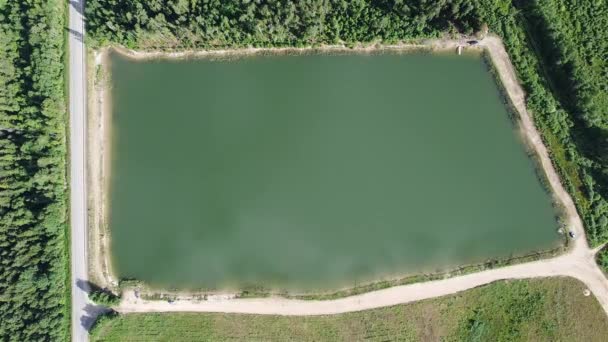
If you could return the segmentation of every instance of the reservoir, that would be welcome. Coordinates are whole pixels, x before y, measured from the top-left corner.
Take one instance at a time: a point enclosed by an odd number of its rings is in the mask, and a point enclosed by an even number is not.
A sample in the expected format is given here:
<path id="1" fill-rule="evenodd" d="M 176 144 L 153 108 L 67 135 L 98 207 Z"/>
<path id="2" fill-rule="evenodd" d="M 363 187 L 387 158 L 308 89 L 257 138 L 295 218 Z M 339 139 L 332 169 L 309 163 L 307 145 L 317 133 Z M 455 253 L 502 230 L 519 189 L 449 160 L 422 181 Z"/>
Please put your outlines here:
<path id="1" fill-rule="evenodd" d="M 138 279 L 158 288 L 240 288 L 253 285 L 293 290 L 334 289 L 382 278 L 448 269 L 455 266 L 549 249 L 560 243 L 551 196 L 543 189 L 487 65 L 480 56 L 419 53 L 262 55 L 225 59 L 159 60 L 135 61 L 114 53 L 110 57 L 111 68 L 112 128 L 109 215 L 112 263 L 117 277 Z"/>

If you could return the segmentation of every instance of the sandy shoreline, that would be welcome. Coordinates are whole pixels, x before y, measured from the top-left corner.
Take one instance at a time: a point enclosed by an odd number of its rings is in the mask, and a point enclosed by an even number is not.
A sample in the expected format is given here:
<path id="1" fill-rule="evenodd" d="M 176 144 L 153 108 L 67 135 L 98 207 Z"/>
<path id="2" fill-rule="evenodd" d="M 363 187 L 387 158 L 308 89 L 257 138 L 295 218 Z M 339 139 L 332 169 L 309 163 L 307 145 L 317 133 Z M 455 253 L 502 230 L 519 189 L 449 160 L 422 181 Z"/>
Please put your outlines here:
<path id="1" fill-rule="evenodd" d="M 88 240 L 89 258 L 89 274 L 91 281 L 100 286 L 115 289 L 118 283 L 111 270 L 110 249 L 110 239 L 109 230 L 107 226 L 109 182 L 111 143 L 111 102 L 107 69 L 109 61 L 106 49 L 100 51 L 96 51 L 88 56 L 89 67 L 87 71 L 88 77 L 87 88 L 89 95 L 87 118 L 88 122 L 87 129 L 87 143 L 88 151 L 87 166 L 89 222 Z"/>
<path id="2" fill-rule="evenodd" d="M 175 52 L 147 51 L 141 51 L 129 49 L 118 46 L 113 46 L 110 48 L 126 57 L 137 60 L 164 59 L 212 58 L 217 57 L 244 56 L 265 55 L 297 54 L 314 53 L 375 53 L 385 51 L 408 52 L 417 50 L 441 52 L 452 52 L 456 53 L 458 46 L 462 46 L 474 50 L 480 51 L 480 49 L 473 46 L 468 46 L 467 39 L 454 40 L 438 39 L 423 40 L 420 44 L 403 43 L 395 44 L 362 44 L 351 47 L 344 45 L 326 45 L 302 47 L 290 47 L 256 48 L 252 47 L 244 48 L 227 49 L 201 50 L 187 50 Z"/>
<path id="3" fill-rule="evenodd" d="M 229 50 L 209 50 L 174 52 L 141 52 L 118 47 L 105 48 L 94 52 L 96 56 L 94 66 L 106 70 L 108 66 L 108 54 L 111 49 L 127 57 L 139 60 L 163 58 L 170 59 L 231 57 L 246 56 L 260 54 L 323 53 L 370 53 L 386 51 L 406 52 L 419 50 L 437 52 L 451 52 L 455 54 L 459 46 L 477 52 L 486 51 L 499 77 L 507 97 L 517 116 L 517 128 L 521 133 L 524 141 L 536 155 L 551 189 L 552 197 L 564 208 L 569 225 L 579 236 L 574 247 L 587 248 L 582 225 L 570 196 L 563 188 L 549 158 L 548 153 L 525 107 L 525 100 L 523 91 L 519 85 L 513 68 L 499 38 L 490 36 L 481 41 L 478 46 L 471 47 L 466 44 L 467 39 L 451 40 L 440 39 L 423 41 L 422 44 L 405 44 L 385 45 L 375 44 L 350 48 L 340 45 L 299 48 L 248 48 Z M 94 79 L 90 87 L 91 103 L 89 114 L 90 125 L 89 136 L 91 140 L 89 152 L 89 184 L 92 188 L 90 199 L 91 226 L 90 231 L 91 267 L 92 277 L 100 286 L 117 289 L 117 280 L 112 273 L 109 249 L 110 239 L 106 224 L 108 204 L 107 194 L 109 177 L 111 112 L 108 85 L 98 79 L 93 69 Z M 186 292 L 170 292 L 184 299 L 196 297 L 198 294 Z M 235 293 L 216 292 L 234 297 Z M 150 291 L 155 294 L 161 290 Z"/>

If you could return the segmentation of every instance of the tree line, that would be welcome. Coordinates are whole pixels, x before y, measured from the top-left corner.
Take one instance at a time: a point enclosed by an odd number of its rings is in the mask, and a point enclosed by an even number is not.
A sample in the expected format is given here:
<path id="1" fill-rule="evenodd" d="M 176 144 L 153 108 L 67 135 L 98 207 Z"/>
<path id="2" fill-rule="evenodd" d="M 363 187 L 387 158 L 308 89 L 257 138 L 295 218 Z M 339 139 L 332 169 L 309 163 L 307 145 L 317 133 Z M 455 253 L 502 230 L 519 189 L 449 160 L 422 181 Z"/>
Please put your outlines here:
<path id="1" fill-rule="evenodd" d="M 199 1 L 177 0 L 93 0 L 87 2 L 86 14 L 89 32 L 99 44 L 114 42 L 130 47 L 161 49 L 252 46 L 298 46 L 322 43 L 355 42 L 365 42 L 375 40 L 394 41 L 425 36 L 437 36 L 445 32 L 472 32 L 475 19 L 473 12 L 474 4 L 468 0 L 438 0 L 426 1 L 382 0 L 378 1 L 360 0 L 219 0 Z"/>
<path id="2" fill-rule="evenodd" d="M 69 339 L 69 307 L 68 270 L 66 208 L 66 117 L 63 62 L 65 31 L 65 2 L 57 0 L 29 0 L 25 1 L 0 1 L 0 341 L 60 341 Z"/>

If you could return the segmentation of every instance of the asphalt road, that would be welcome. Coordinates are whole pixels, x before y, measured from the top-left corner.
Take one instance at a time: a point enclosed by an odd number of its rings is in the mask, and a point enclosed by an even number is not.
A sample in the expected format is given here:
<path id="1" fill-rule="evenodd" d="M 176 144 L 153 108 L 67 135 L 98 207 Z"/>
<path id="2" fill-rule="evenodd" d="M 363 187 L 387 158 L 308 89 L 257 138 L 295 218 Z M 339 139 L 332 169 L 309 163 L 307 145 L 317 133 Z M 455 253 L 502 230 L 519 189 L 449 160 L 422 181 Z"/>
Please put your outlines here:
<path id="1" fill-rule="evenodd" d="M 84 20 L 83 16 L 84 0 L 70 0 L 69 11 L 69 100 L 70 132 L 69 136 L 70 162 L 70 211 L 71 239 L 71 306 L 72 341 L 88 341 L 88 329 L 93 322 L 98 311 L 94 305 L 89 304 L 87 293 L 88 288 L 87 263 L 87 240 L 86 229 L 87 225 L 85 163 L 86 145 L 85 135 L 86 131 L 85 109 L 86 105 L 86 55 L 84 43 Z"/>

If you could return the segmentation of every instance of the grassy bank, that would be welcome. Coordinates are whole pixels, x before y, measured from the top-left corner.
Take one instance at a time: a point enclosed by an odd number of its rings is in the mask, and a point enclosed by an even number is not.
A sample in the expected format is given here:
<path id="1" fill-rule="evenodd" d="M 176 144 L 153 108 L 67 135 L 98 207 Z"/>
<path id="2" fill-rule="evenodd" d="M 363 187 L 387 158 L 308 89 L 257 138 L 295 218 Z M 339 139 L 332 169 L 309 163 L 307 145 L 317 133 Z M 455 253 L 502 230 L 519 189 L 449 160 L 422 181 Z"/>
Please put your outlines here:
<path id="1" fill-rule="evenodd" d="M 296 317 L 232 314 L 160 313 L 120 315 L 100 323 L 93 332 L 91 341 L 181 341 L 204 340 L 254 340 L 275 341 L 296 340 L 301 341 L 324 340 L 370 340 L 374 341 L 395 340 L 445 340 L 449 341 L 476 340 L 494 341 L 503 340 L 527 340 L 532 341 L 555 340 L 569 340 L 602 341 L 608 332 L 608 320 L 594 297 L 583 295 L 584 285 L 572 278 L 547 278 L 521 281 L 502 281 L 454 295 L 404 305 L 345 314 L 328 316 Z"/>
<path id="2" fill-rule="evenodd" d="M 500 259 L 489 259 L 481 263 L 464 265 L 445 271 L 438 271 L 431 273 L 422 273 L 409 276 L 381 280 L 358 284 L 351 287 L 328 291 L 290 292 L 286 290 L 267 288 L 261 285 L 252 284 L 239 289 L 234 289 L 237 298 L 261 298 L 273 296 L 304 300 L 332 300 L 397 286 L 449 278 L 501 267 L 535 261 L 554 257 L 563 253 L 567 246 L 560 246 L 550 250 L 535 252 L 524 255 Z M 136 279 L 124 279 L 119 282 L 119 285 L 111 290 L 119 293 L 124 290 L 137 288 L 142 298 L 149 300 L 163 300 L 183 298 L 191 298 L 197 300 L 205 300 L 209 295 L 226 293 L 227 289 L 195 289 L 188 291 L 180 291 L 176 289 L 159 289 L 151 288 L 145 283 Z"/>
<path id="3" fill-rule="evenodd" d="M 329 300 L 347 297 L 391 287 L 454 277 L 486 270 L 501 267 L 553 257 L 564 251 L 562 247 L 551 250 L 529 254 L 524 256 L 501 259 L 492 259 L 485 262 L 477 264 L 465 265 L 447 272 L 441 272 L 426 274 L 420 274 L 402 278 L 374 282 L 332 292 L 304 294 L 291 295 L 289 294 L 283 294 L 285 297 L 306 300 Z M 260 291 L 256 292 L 254 291 L 244 291 L 240 297 L 262 297 L 271 293 Z"/>

